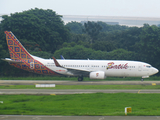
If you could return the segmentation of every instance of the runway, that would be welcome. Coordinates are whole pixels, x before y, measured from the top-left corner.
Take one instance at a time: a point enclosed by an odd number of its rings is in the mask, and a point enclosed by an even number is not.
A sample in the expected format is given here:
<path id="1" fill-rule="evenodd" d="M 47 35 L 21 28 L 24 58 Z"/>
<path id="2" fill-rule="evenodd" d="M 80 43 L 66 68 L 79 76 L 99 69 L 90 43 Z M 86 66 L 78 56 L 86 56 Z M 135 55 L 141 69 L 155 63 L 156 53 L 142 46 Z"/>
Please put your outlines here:
<path id="1" fill-rule="evenodd" d="M 70 94 L 74 94 L 91 93 L 160 93 L 160 91 L 159 89 L 153 90 L 154 89 L 144 90 L 138 90 L 132 89 L 134 90 L 128 89 L 129 90 L 117 89 L 106 89 L 102 90 L 94 89 L 60 89 L 62 90 L 54 89 L 0 89 L 0 94 L 8 94 L 6 95 L 13 94 L 21 94 L 38 95 L 51 95 L 58 94 L 56 95 Z M 156 83 L 156 85 L 160 85 L 160 81 L 142 81 L 144 82 L 138 81 L 81 81 L 83 82 L 76 81 L 56 80 L 51 81 L 39 80 L 0 80 L 0 85 L 26 85 L 43 84 L 48 84 L 65 85 L 152 85 L 152 83 Z"/>
<path id="2" fill-rule="evenodd" d="M 5 120 L 160 120 L 160 116 L 46 116 L 30 115 L 0 115 L 0 119 Z"/>
<path id="3" fill-rule="evenodd" d="M 160 81 L 142 81 L 144 82 L 138 81 L 97 81 L 99 80 L 95 81 L 75 81 L 59 80 L 0 80 L 0 85 L 27 85 L 42 84 L 49 84 L 64 85 L 152 85 L 152 83 L 156 83 L 156 85 L 160 85 Z"/>
<path id="4" fill-rule="evenodd" d="M 59 90 L 55 89 L 57 90 L 53 89 L 0 89 L 0 93 L 1 95 L 6 94 L 6 95 L 19 94 L 37 95 L 57 95 L 72 94 L 76 94 L 91 93 L 160 93 L 160 90 L 132 90 L 128 89 L 130 90 L 126 90 L 118 89 L 120 90 L 115 89 L 105 90 L 98 90 L 94 89 L 90 90 L 86 89 L 73 89 L 69 90 L 67 89 Z"/>

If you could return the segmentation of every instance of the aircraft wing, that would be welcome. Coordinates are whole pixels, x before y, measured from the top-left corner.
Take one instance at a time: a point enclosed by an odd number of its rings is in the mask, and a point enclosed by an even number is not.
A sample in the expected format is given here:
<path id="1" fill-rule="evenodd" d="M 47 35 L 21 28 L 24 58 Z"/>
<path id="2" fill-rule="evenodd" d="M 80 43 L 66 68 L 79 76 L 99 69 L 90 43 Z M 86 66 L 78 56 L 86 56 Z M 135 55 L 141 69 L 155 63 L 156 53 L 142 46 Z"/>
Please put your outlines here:
<path id="1" fill-rule="evenodd" d="M 59 67 L 61 67 L 67 69 L 67 70 L 75 75 L 90 75 L 88 74 L 92 71 L 89 70 L 83 69 L 72 68 L 66 67 L 61 66 L 58 62 L 54 57 L 52 57 L 54 61 L 56 66 Z"/>
<path id="2" fill-rule="evenodd" d="M 9 58 L 4 58 L 6 59 L 1 59 L 1 60 L 11 63 L 22 63 L 22 61 L 17 60 L 13 60 Z"/>
<path id="3" fill-rule="evenodd" d="M 68 71 L 76 75 L 90 75 L 88 74 L 92 71 L 81 69 L 71 68 L 67 68 L 65 67 Z"/>

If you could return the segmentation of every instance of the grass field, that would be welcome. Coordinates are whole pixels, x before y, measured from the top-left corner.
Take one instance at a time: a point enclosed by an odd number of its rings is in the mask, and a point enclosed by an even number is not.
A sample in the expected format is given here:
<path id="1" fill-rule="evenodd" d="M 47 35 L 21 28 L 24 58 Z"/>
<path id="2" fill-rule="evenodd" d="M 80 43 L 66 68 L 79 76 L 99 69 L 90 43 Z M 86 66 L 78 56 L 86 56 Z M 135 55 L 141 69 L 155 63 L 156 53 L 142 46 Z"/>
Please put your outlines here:
<path id="1" fill-rule="evenodd" d="M 124 115 L 124 107 L 132 107 L 132 113 L 127 114 L 132 116 L 147 115 L 153 115 L 160 116 L 160 104 L 159 100 L 160 98 L 160 94 L 149 94 L 127 93 L 96 93 L 94 94 L 84 94 L 62 95 L 0 95 L 0 101 L 3 101 L 3 103 L 0 103 L 0 115 L 56 115 L 76 115 L 80 116 L 85 115 L 99 116 L 100 115 L 115 116 Z M 35 85 L 0 85 L 0 89 L 140 89 L 160 89 L 160 85 L 153 86 L 151 85 L 58 85 L 54 88 L 35 88 Z M 6 79 L 7 80 L 76 80 L 77 82 L 77 78 L 71 78 L 61 77 L 57 79 L 56 77 L 43 77 L 29 78 L 31 77 L 25 78 L 10 78 L 0 78 L 2 80 Z M 118 80 L 122 81 L 133 80 L 140 80 L 140 78 L 110 78 L 106 81 L 114 80 L 116 81 Z M 144 80 L 160 80 L 160 77 L 153 77 Z M 89 80 L 87 77 L 85 80 Z"/>
<path id="2" fill-rule="evenodd" d="M 85 94 L 63 95 L 55 95 L 57 96 L 46 95 L 0 95 L 0 101 L 3 101 L 3 103 L 0 103 L 0 114 L 22 115 L 112 115 L 110 116 L 119 115 L 124 115 L 124 108 L 127 107 L 132 107 L 132 113 L 128 113 L 128 115 L 160 115 L 160 101 L 159 103 L 160 94 L 141 94 L 123 93 L 107 94 L 101 93 L 97 93 L 95 94 Z"/>
<path id="3" fill-rule="evenodd" d="M 154 85 L 156 86 L 148 85 L 56 85 L 56 87 L 47 88 L 43 87 L 45 88 L 36 88 L 35 85 L 0 85 L 0 89 L 160 89 L 160 85 Z"/>

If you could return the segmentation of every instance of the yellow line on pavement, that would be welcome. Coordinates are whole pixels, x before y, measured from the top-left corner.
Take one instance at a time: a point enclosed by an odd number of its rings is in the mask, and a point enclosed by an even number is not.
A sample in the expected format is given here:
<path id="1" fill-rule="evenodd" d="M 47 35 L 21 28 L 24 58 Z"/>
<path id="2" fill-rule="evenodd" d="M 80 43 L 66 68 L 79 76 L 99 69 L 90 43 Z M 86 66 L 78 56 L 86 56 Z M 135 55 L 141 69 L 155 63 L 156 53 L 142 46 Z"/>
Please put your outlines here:
<path id="1" fill-rule="evenodd" d="M 139 90 L 138 92 L 139 94 L 141 90 Z"/>

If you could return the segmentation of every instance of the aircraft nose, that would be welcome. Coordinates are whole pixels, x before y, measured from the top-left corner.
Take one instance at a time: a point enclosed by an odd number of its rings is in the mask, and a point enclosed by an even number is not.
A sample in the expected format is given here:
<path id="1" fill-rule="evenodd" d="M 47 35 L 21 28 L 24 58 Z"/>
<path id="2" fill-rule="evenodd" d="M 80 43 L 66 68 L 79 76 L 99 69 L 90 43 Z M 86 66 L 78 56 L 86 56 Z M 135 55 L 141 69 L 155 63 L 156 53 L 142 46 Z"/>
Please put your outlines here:
<path id="1" fill-rule="evenodd" d="M 153 68 L 153 73 L 155 74 L 159 72 L 159 70 L 155 68 Z"/>

